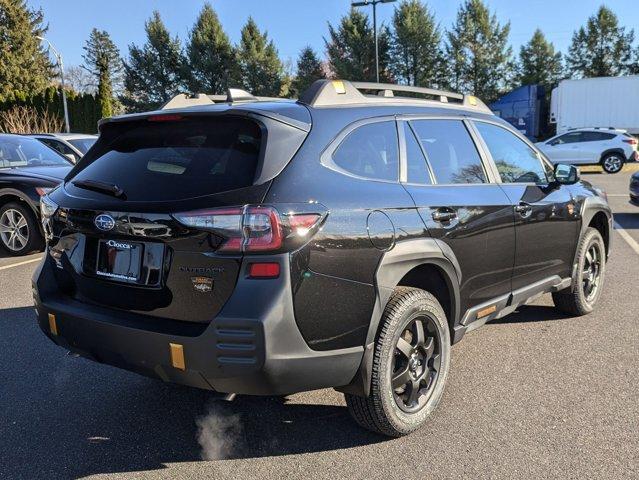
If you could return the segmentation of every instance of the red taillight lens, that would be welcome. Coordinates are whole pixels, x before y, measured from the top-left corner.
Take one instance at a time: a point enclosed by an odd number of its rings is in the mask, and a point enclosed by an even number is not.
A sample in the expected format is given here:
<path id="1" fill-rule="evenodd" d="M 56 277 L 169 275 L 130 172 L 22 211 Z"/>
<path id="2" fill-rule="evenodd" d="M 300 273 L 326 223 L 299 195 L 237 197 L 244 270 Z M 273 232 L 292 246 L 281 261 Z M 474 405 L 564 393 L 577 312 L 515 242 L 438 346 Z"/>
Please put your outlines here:
<path id="1" fill-rule="evenodd" d="M 280 271 L 280 267 L 279 263 L 251 263 L 249 266 L 249 274 L 248 274 L 250 278 L 275 278 L 279 277 Z"/>
<path id="2" fill-rule="evenodd" d="M 225 239 L 224 243 L 218 248 L 219 252 L 231 253 L 236 252 L 270 252 L 282 249 L 284 240 L 284 229 L 279 213 L 275 208 L 267 206 L 247 206 L 235 208 L 202 210 L 173 215 L 178 221 L 188 227 L 211 231 Z"/>
<path id="3" fill-rule="evenodd" d="M 623 142 L 627 143 L 631 145 L 637 145 L 639 142 L 638 140 L 633 138 L 634 139 L 623 139 Z"/>

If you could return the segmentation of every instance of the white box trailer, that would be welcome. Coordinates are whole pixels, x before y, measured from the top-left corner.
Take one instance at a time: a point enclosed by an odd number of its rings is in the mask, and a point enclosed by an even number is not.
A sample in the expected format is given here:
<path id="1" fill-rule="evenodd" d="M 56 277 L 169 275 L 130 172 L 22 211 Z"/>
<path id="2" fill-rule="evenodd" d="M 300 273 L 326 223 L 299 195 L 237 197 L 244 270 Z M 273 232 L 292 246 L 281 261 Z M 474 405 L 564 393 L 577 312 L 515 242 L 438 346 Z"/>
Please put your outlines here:
<path id="1" fill-rule="evenodd" d="M 623 77 L 604 77 L 562 81 L 552 92 L 550 122 L 557 124 L 557 133 L 563 133 L 570 129 L 595 127 L 608 128 L 612 127 L 625 130 L 634 135 L 639 135 L 639 76 L 627 76 Z"/>

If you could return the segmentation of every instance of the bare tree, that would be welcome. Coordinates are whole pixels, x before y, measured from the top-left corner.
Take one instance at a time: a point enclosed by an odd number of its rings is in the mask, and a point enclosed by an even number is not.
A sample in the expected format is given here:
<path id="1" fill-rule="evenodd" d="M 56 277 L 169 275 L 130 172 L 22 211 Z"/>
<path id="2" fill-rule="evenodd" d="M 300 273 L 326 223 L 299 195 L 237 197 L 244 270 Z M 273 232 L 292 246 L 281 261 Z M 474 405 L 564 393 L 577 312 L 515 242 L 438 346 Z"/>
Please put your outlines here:
<path id="1" fill-rule="evenodd" d="M 18 134 L 45 133 L 52 133 L 61 132 L 63 127 L 63 120 L 58 116 L 51 113 L 46 109 L 39 111 L 33 107 L 23 106 L 16 106 L 6 111 L 0 112 L 0 132 Z"/>

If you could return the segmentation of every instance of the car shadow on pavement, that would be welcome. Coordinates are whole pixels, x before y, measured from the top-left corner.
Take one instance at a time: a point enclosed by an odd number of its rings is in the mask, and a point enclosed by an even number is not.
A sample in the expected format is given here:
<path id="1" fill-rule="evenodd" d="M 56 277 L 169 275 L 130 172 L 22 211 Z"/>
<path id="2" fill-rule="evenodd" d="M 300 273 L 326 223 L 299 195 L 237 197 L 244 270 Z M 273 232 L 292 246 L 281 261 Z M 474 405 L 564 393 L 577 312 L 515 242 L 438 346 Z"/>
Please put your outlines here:
<path id="1" fill-rule="evenodd" d="M 531 305 L 526 305 L 520 307 L 514 312 L 500 319 L 490 321 L 490 324 L 501 324 L 522 323 L 541 322 L 567 320 L 572 318 L 574 318 L 559 311 L 553 306 Z"/>
<path id="2" fill-rule="evenodd" d="M 162 469 L 171 463 L 216 459 L 254 458 L 341 449 L 383 441 L 386 439 L 357 427 L 349 417 L 346 407 L 334 404 L 326 405 L 302 404 L 275 397 L 239 397 L 232 403 L 215 400 L 210 392 L 167 384 L 83 359 L 67 356 L 64 350 L 52 344 L 37 327 L 32 307 L 0 310 L 0 363 L 5 366 L 0 370 L 0 405 L 3 447 L 0 453 L 0 471 L 9 478 L 75 478 L 95 474 L 129 472 Z"/>

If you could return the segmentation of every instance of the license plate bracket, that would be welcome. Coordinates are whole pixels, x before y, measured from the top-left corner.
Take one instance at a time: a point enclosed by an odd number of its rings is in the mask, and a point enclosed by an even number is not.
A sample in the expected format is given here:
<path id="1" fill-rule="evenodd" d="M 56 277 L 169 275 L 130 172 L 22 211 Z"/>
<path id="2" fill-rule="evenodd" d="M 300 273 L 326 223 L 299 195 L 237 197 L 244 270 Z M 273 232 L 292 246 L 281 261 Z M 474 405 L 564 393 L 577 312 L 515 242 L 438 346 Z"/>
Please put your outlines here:
<path id="1" fill-rule="evenodd" d="M 98 251 L 96 267 L 96 276 L 106 279 L 118 282 L 131 283 L 138 283 L 140 279 L 144 248 L 144 244 L 125 241 L 110 239 L 112 240 L 100 240 L 98 244 Z"/>

